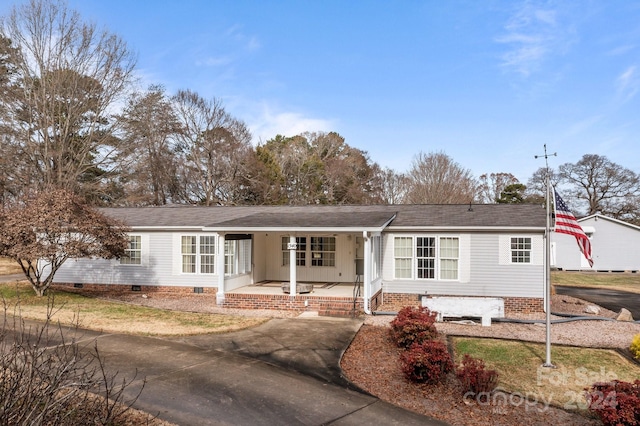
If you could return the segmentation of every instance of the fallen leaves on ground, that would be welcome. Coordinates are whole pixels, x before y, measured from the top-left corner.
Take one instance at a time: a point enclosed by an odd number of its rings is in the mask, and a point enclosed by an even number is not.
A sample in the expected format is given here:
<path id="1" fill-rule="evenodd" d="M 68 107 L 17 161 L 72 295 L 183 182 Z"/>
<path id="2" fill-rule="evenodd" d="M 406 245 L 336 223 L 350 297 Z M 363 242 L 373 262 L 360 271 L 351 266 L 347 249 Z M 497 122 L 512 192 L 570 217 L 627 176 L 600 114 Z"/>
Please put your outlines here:
<path id="1" fill-rule="evenodd" d="M 400 349 L 390 341 L 388 327 L 363 325 L 342 358 L 341 366 L 346 377 L 359 387 L 383 400 L 416 412 L 438 419 L 453 425 L 475 426 L 480 425 L 545 425 L 556 424 L 582 426 L 589 425 L 600 425 L 599 421 L 532 401 L 526 401 L 515 395 L 504 393 L 496 394 L 491 404 L 481 403 L 472 398 L 463 399 L 463 392 L 453 373 L 449 375 L 445 383 L 437 385 L 416 385 L 406 380 L 401 371 L 399 360 Z"/>

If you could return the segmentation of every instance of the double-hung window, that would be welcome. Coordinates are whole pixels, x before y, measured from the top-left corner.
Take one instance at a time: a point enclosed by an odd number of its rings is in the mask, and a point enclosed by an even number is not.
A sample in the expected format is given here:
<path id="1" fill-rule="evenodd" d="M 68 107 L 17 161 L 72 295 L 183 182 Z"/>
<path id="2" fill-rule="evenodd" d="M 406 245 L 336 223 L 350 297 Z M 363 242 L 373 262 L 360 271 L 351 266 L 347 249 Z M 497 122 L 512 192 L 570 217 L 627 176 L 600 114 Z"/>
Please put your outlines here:
<path id="1" fill-rule="evenodd" d="M 129 240 L 128 247 L 125 251 L 124 255 L 120 259 L 120 264 L 135 265 L 140 265 L 142 256 L 141 255 L 141 235 L 129 235 Z"/>
<path id="2" fill-rule="evenodd" d="M 458 278 L 459 252 L 459 239 L 455 237 L 440 237 L 440 248 L 439 252 L 440 256 L 440 279 L 457 280 Z"/>
<path id="3" fill-rule="evenodd" d="M 199 273 L 204 274 L 215 274 L 217 236 L 213 235 L 183 235 L 181 238 L 181 269 L 182 273 L 191 274 Z"/>
<path id="4" fill-rule="evenodd" d="M 182 236 L 181 239 L 182 270 L 183 273 L 196 273 L 197 247 L 196 240 L 197 242 L 197 236 Z"/>
<path id="5" fill-rule="evenodd" d="M 200 236 L 200 272 L 203 274 L 213 274 L 215 270 L 216 236 Z"/>
<path id="6" fill-rule="evenodd" d="M 395 274 L 395 278 L 412 278 L 413 243 L 413 237 L 395 237 L 394 242 L 394 252 Z"/>
<path id="7" fill-rule="evenodd" d="M 511 237 L 510 250 L 511 248 L 511 263 L 531 263 L 531 259 L 532 241 L 531 237 Z"/>
<path id="8" fill-rule="evenodd" d="M 396 279 L 458 280 L 459 268 L 459 237 L 419 236 L 403 236 L 394 238 L 394 273 Z"/>

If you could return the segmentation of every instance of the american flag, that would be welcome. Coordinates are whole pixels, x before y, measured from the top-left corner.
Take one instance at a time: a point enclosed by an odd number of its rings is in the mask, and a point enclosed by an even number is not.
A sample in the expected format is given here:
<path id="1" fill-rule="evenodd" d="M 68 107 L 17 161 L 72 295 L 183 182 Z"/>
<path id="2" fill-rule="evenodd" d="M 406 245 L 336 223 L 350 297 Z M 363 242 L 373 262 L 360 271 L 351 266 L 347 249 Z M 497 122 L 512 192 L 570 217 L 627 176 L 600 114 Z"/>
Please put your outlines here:
<path id="1" fill-rule="evenodd" d="M 590 241 L 575 217 L 568 208 L 554 187 L 555 203 L 555 232 L 573 235 L 576 239 L 578 246 L 588 262 L 590 266 L 593 266 Z"/>

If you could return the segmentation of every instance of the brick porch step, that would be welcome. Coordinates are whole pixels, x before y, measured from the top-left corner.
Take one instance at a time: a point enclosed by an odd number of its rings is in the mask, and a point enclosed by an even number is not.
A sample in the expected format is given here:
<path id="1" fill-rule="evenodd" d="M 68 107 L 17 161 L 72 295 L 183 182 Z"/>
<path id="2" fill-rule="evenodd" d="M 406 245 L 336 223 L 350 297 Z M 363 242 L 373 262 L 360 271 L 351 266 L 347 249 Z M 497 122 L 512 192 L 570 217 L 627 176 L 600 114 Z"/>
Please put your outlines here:
<path id="1" fill-rule="evenodd" d="M 352 317 L 361 313 L 361 309 L 359 305 L 357 305 L 354 313 L 353 306 L 353 302 L 326 302 L 320 304 L 318 311 L 318 316 L 345 317 Z"/>

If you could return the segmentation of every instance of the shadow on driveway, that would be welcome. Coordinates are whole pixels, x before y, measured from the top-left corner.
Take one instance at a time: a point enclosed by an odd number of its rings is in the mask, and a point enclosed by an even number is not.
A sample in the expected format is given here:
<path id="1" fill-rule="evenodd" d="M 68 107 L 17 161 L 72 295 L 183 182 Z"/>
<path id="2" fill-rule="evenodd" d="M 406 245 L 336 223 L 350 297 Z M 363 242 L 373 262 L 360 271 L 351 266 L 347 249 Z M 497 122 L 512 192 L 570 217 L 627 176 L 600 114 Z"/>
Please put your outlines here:
<path id="1" fill-rule="evenodd" d="M 623 308 L 629 309 L 635 321 L 640 319 L 640 294 L 616 290 L 595 288 L 559 286 L 555 285 L 556 294 L 566 295 L 582 299 L 598 305 L 615 312 L 619 312 Z"/>

